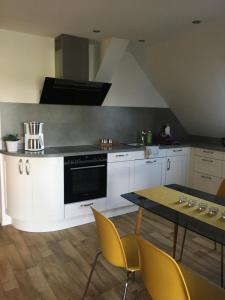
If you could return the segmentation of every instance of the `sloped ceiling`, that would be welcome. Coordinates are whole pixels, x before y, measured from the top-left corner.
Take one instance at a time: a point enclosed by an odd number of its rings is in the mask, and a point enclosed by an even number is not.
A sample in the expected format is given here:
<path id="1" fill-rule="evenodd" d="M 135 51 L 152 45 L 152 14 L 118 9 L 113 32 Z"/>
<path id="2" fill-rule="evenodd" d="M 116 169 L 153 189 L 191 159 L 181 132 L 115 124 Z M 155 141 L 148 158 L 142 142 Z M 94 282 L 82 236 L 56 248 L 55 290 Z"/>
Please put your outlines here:
<path id="1" fill-rule="evenodd" d="M 139 49 L 132 49 L 150 79 L 176 115 L 187 131 L 191 134 L 216 137 L 221 137 L 225 136 L 225 23 L 220 23 L 209 26 L 200 26 L 191 32 L 180 36 L 176 38 L 159 44 L 152 47 L 142 48 L 141 54 Z"/>

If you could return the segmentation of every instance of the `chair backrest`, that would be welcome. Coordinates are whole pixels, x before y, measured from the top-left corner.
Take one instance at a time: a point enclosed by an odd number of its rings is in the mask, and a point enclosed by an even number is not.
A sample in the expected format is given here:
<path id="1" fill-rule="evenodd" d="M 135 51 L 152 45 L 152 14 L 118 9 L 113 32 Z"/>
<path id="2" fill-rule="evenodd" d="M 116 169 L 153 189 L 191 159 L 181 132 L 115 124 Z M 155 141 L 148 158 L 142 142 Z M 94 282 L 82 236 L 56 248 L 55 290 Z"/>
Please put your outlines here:
<path id="1" fill-rule="evenodd" d="M 217 196 L 225 199 L 225 178 L 220 185 L 216 195 Z"/>
<path id="2" fill-rule="evenodd" d="M 110 262 L 112 265 L 120 267 L 127 268 L 127 263 L 125 254 L 121 240 L 117 230 L 112 222 L 92 207 L 92 210 L 95 218 L 98 236 L 99 237 L 100 247 L 103 255 L 109 263 Z"/>
<path id="3" fill-rule="evenodd" d="M 190 298 L 185 281 L 182 274 L 180 269 L 175 260 L 167 254 L 143 239 L 139 238 L 138 241 L 140 253 L 141 261 L 141 273 L 146 287 L 152 299 L 157 300 L 190 300 Z"/>

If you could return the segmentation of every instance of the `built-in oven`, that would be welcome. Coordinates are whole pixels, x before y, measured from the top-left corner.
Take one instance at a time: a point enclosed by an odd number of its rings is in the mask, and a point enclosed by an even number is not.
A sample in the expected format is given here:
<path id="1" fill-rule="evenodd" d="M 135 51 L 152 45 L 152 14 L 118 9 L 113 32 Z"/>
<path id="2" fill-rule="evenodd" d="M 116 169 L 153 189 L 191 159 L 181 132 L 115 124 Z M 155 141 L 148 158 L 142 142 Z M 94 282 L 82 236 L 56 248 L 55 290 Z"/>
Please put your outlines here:
<path id="1" fill-rule="evenodd" d="M 106 197 L 107 191 L 107 154 L 92 154 L 90 155 L 85 155 L 69 157 L 64 157 L 64 202 L 65 204 L 87 200 L 91 199 L 95 199 L 99 198 Z"/>

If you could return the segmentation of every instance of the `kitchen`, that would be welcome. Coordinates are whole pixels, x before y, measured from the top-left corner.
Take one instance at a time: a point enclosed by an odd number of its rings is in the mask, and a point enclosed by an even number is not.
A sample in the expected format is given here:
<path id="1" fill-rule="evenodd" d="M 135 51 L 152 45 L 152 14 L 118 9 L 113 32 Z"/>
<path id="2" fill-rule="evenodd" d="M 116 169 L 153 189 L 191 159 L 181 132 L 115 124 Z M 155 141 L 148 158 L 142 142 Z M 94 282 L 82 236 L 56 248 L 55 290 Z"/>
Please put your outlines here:
<path id="1" fill-rule="evenodd" d="M 108 82 L 112 84 L 101 106 L 50 104 L 38 104 L 45 77 L 57 77 L 55 70 L 55 37 L 68 32 L 67 37 L 76 37 L 80 34 L 57 28 L 51 29 L 54 34 L 39 34 L 36 28 L 24 30 L 18 20 L 18 28 L 5 24 L 0 31 L 2 65 L 0 102 L 1 122 L 1 136 L 18 133 L 21 138 L 19 145 L 20 150 L 16 153 L 6 153 L 4 142 L 1 158 L 1 219 L 3 227 L 17 235 L 16 228 L 43 237 L 40 232 L 50 232 L 70 228 L 75 229 L 74 234 L 90 225 L 94 218 L 88 205 L 94 206 L 109 217 L 118 216 L 114 219 L 123 224 L 123 220 L 134 225 L 137 207 L 119 195 L 153 186 L 175 183 L 190 186 L 215 194 L 224 176 L 224 149 L 220 139 L 224 136 L 221 98 L 223 93 L 220 80 L 214 81 L 214 85 L 208 84 L 216 66 L 221 74 L 220 64 L 216 64 L 215 51 L 221 59 L 221 49 L 225 48 L 221 38 L 223 31 L 219 23 L 200 24 L 198 28 L 191 24 L 194 15 L 190 16 L 190 31 L 174 39 L 167 37 L 163 45 L 163 38 L 150 47 L 144 42 L 132 37 L 126 38 L 124 34 L 102 36 L 98 33 L 83 33 L 82 37 L 90 36 L 88 49 L 89 77 L 92 81 Z M 65 194 L 64 169 L 67 162 L 75 167 L 84 167 L 81 155 L 101 155 L 94 158 L 93 166 L 99 158 L 107 173 L 104 179 L 104 195 L 100 201 L 94 198 L 74 203 L 65 202 Z M 24 122 L 38 121 L 43 123 L 44 151 L 24 153 Z M 181 144 L 169 146 L 163 144 L 158 148 L 150 148 L 151 154 L 143 147 L 133 147 L 126 144 L 141 142 L 141 130 L 152 130 L 155 142 L 166 123 L 170 125 L 173 141 Z M 15 272 L 11 279 L 4 281 L 4 294 L 16 293 L 20 288 L 21 284 Z M 88 257 L 78 298 L 81 296 L 93 257 Z M 102 138 L 110 139 L 113 143 L 112 149 L 101 149 L 98 144 Z M 156 239 L 157 231 L 154 227 L 150 240 L 160 244 L 164 239 Z M 218 283 L 216 270 L 205 275 Z M 39 291 L 31 285 L 30 290 L 36 290 L 30 299 L 38 299 Z M 166 231 L 167 223 L 162 226 L 169 241 L 171 230 Z M 65 293 L 65 299 L 70 299 L 75 293 L 70 294 L 69 289 Z M 120 295 L 124 279 L 121 274 L 120 289 L 116 292 Z M 217 258 L 220 252 L 214 252 L 208 259 Z M 107 294 L 107 286 L 98 288 Z M 78 166 L 74 164 L 78 155 L 80 160 Z M 21 168 L 22 175 L 18 173 L 18 162 Z M 190 61 L 188 65 L 183 65 L 188 57 Z M 198 47 L 192 49 L 193 40 Z M 212 110 L 212 97 L 216 109 Z M 215 10 L 215 16 L 219 17 L 219 11 Z M 81 65 L 81 57 L 75 63 Z M 92 290 L 93 295 L 98 295 L 96 290 Z M 198 78 L 199 88 L 195 86 Z M 6 226 L 12 222 L 14 227 Z M 10 25 L 10 13 L 7 18 Z M 216 42 L 210 44 L 210 38 Z M 69 72 L 73 63 L 69 63 Z M 201 55 L 204 48 L 205 57 Z M 129 225 L 125 230 L 130 231 Z M 7 288 L 7 284 L 14 286 Z"/>

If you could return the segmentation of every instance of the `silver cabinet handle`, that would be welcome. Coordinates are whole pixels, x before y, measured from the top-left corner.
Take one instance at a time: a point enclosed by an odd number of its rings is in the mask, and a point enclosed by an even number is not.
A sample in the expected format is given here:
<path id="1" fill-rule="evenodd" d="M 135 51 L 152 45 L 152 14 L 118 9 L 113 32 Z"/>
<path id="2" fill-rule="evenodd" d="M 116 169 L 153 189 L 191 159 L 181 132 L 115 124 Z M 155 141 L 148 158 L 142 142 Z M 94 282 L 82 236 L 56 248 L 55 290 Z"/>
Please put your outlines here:
<path id="1" fill-rule="evenodd" d="M 90 206 L 94 204 L 92 201 L 91 203 L 85 204 L 81 204 L 80 207 L 86 207 Z"/>
<path id="2" fill-rule="evenodd" d="M 26 170 L 26 174 L 29 175 L 30 173 L 30 167 L 29 160 L 26 160 L 25 165 Z"/>
<path id="3" fill-rule="evenodd" d="M 118 157 L 121 157 L 128 156 L 128 154 L 118 154 L 114 156 Z"/>
<path id="4" fill-rule="evenodd" d="M 203 150 L 202 152 L 210 154 L 213 154 L 215 152 L 213 151 Z"/>
<path id="5" fill-rule="evenodd" d="M 212 177 L 207 176 L 203 175 L 200 176 L 204 179 L 207 179 L 212 180 Z"/>
<path id="6" fill-rule="evenodd" d="M 70 168 L 70 171 L 77 170 L 87 169 L 100 168 L 106 167 L 106 165 L 95 165 L 93 166 L 88 166 L 80 167 L 76 167 Z"/>
<path id="7" fill-rule="evenodd" d="M 23 173 L 23 162 L 21 158 L 19 161 L 19 162 L 18 166 L 20 175 L 24 174 Z"/>
<path id="8" fill-rule="evenodd" d="M 170 159 L 167 159 L 167 171 L 169 171 L 171 166 L 171 162 Z"/>
<path id="9" fill-rule="evenodd" d="M 173 152 L 181 152 L 183 150 L 181 149 L 174 149 Z"/>
<path id="10" fill-rule="evenodd" d="M 203 157 L 202 161 L 208 162 L 212 162 L 211 163 L 215 161 L 208 159 L 204 159 Z"/>
<path id="11" fill-rule="evenodd" d="M 155 163 L 157 161 L 155 160 L 151 161 L 151 160 L 145 162 L 148 163 Z"/>

